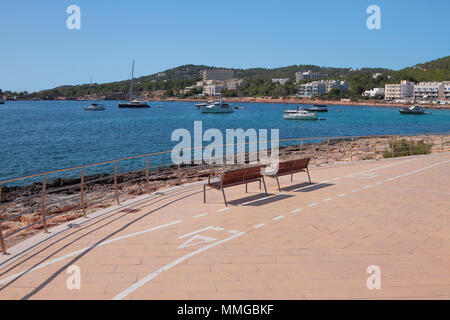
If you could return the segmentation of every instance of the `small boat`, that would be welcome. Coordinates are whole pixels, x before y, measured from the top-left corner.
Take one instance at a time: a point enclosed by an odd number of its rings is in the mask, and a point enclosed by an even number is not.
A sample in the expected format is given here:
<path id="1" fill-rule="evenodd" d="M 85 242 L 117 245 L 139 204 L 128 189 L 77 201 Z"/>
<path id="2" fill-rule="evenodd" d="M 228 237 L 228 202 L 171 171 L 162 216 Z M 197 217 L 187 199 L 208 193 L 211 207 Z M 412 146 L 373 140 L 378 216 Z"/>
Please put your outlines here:
<path id="1" fill-rule="evenodd" d="M 408 107 L 402 108 L 398 111 L 402 114 L 411 114 L 420 115 L 427 114 L 431 114 L 431 112 L 427 113 L 426 111 L 425 113 L 425 109 L 417 105 L 407 108 Z"/>
<path id="2" fill-rule="evenodd" d="M 0 100 L 0 104 L 4 104 L 6 103 L 2 100 Z"/>
<path id="3" fill-rule="evenodd" d="M 233 108 L 239 110 L 243 110 L 246 108 L 241 106 L 237 106 Z"/>
<path id="4" fill-rule="evenodd" d="M 231 108 L 229 104 L 225 103 L 222 101 L 214 101 L 214 102 L 205 106 L 200 107 L 201 112 L 204 113 L 232 113 L 234 112 L 232 108 Z"/>
<path id="5" fill-rule="evenodd" d="M 328 107 L 325 105 L 320 105 L 314 104 L 313 106 L 308 108 L 304 108 L 304 110 L 311 112 L 328 112 Z"/>
<path id="6" fill-rule="evenodd" d="M 104 111 L 106 109 L 104 105 L 99 103 L 91 103 L 91 105 L 87 107 L 84 107 L 84 110 L 89 111 Z"/>
<path id="7" fill-rule="evenodd" d="M 150 106 L 144 101 L 143 101 L 136 99 L 133 100 L 132 95 L 133 97 L 133 90 L 134 70 L 134 61 L 133 59 L 132 68 L 132 74 L 130 84 L 130 89 L 129 102 L 125 103 L 119 103 L 118 107 L 121 108 L 150 108 Z"/>
<path id="8" fill-rule="evenodd" d="M 220 100 L 210 100 L 210 101 L 202 103 L 200 103 L 196 104 L 197 108 L 200 109 L 209 105 L 216 102 L 220 102 Z"/>
<path id="9" fill-rule="evenodd" d="M 318 120 L 317 115 L 316 113 L 309 112 L 299 107 L 295 110 L 285 110 L 284 113 L 283 118 L 286 120 Z"/>

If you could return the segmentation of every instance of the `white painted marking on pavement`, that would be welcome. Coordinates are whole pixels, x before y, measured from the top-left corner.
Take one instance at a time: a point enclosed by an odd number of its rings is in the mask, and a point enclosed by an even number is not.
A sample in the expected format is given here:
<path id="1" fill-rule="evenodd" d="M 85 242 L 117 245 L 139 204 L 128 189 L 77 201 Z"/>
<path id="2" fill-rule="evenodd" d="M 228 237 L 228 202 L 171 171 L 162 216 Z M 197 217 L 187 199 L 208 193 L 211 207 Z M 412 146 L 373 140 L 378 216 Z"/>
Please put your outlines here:
<path id="1" fill-rule="evenodd" d="M 326 202 L 333 200 L 333 198 L 327 198 L 321 201 Z"/>
<path id="2" fill-rule="evenodd" d="M 342 193 L 338 195 L 338 197 L 342 197 L 346 196 L 346 193 Z"/>
<path id="3" fill-rule="evenodd" d="M 442 162 L 436 163 L 432 165 L 413 171 L 387 179 L 386 181 L 391 181 L 404 177 L 417 173 L 421 172 L 436 166 L 444 164 L 450 162 L 450 160 L 447 160 Z"/>
<path id="4" fill-rule="evenodd" d="M 82 253 L 89 250 L 108 244 L 121 240 L 125 239 L 146 233 L 167 227 L 183 222 L 182 220 L 178 220 L 167 224 L 155 227 L 145 230 L 122 236 L 109 240 L 104 241 L 99 243 L 76 251 L 63 256 L 38 265 L 29 269 L 23 271 L 12 275 L 4 279 L 0 280 L 0 285 L 15 279 L 24 274 L 46 267 L 63 260 Z"/>
<path id="5" fill-rule="evenodd" d="M 307 206 L 312 207 L 319 205 L 317 204 L 319 203 L 315 202 L 310 204 Z"/>
<path id="6" fill-rule="evenodd" d="M 275 221 L 283 219 L 284 217 L 285 216 L 281 215 L 273 218 L 271 219 Z"/>
<path id="7" fill-rule="evenodd" d="M 198 218 L 203 217 L 209 215 L 205 213 L 204 214 L 200 214 L 193 217 L 194 218 Z"/>
<path id="8" fill-rule="evenodd" d="M 217 212 L 222 212 L 230 210 L 230 208 L 224 208 L 217 210 Z"/>
<path id="9" fill-rule="evenodd" d="M 294 209 L 296 210 L 292 210 L 291 213 L 297 213 L 302 211 L 302 209 Z"/>
<path id="10" fill-rule="evenodd" d="M 134 284 L 114 297 L 113 300 L 120 300 L 124 298 L 145 284 L 164 272 L 185 261 L 190 258 L 211 248 L 229 241 L 242 235 L 246 232 L 240 232 L 229 237 L 206 246 L 177 259 L 174 261 L 162 267 Z"/>
<path id="11" fill-rule="evenodd" d="M 193 235 L 204 231 L 210 230 L 214 228 L 214 226 L 209 226 L 204 228 L 203 228 L 192 232 L 178 237 L 178 239 L 182 239 Z"/>
<path id="12" fill-rule="evenodd" d="M 254 226 L 253 228 L 257 229 L 260 228 L 265 225 L 265 223 L 261 223 L 259 224 Z"/>

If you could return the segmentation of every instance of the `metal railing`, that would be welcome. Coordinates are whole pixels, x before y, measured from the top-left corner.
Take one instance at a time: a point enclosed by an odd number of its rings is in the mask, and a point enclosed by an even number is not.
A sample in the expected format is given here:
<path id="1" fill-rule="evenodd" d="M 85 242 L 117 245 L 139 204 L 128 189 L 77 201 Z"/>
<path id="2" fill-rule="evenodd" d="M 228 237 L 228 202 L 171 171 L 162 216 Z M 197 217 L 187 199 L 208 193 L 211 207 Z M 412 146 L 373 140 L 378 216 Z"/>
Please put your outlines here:
<path id="1" fill-rule="evenodd" d="M 168 179 L 174 180 L 176 185 L 182 183 L 182 179 L 187 180 L 195 178 L 202 178 L 212 171 L 214 167 L 210 158 L 210 164 L 188 166 L 184 166 L 170 162 L 150 165 L 150 158 L 173 153 L 171 150 L 126 157 L 118 159 L 40 173 L 0 181 L 0 244 L 3 254 L 7 254 L 5 239 L 35 226 L 43 229 L 48 233 L 49 221 L 64 214 L 80 212 L 78 216 L 86 216 L 86 209 L 91 205 L 101 203 L 113 199 L 116 204 L 121 204 L 120 192 L 128 184 L 138 185 L 136 189 L 128 190 L 130 194 L 140 192 L 145 188 L 155 190 Z M 443 152 L 450 151 L 450 132 L 441 132 L 437 133 L 421 133 L 386 135 L 343 136 L 283 139 L 277 140 L 281 147 L 296 146 L 292 152 L 296 155 L 300 152 L 311 152 L 311 146 L 319 146 L 320 152 L 315 151 L 315 159 L 319 162 L 329 163 L 330 160 L 339 161 L 370 160 L 379 157 L 393 157 L 417 154 L 414 140 L 420 140 L 429 146 L 429 152 Z M 42 187 L 39 193 L 24 195 L 8 201 L 2 201 L 2 189 L 8 188 L 4 185 L 24 180 L 42 178 Z M 64 174 L 75 170 L 80 170 L 78 183 L 53 189 L 49 188 L 48 176 L 56 174 Z M 125 176 L 131 172 L 118 173 L 118 164 L 132 159 L 145 159 L 145 167 L 133 172 L 139 177 L 126 181 Z M 114 165 L 114 174 L 95 179 L 87 180 L 86 169 L 110 164 Z M 7 234 L 3 234 L 3 227 L 5 223 L 18 220 L 29 214 L 36 215 L 37 211 L 40 218 L 31 221 L 23 227 L 17 228 Z M 6 208 L 13 206 L 19 207 L 21 201 L 34 201 L 34 206 L 18 213 L 6 214 Z M 91 194 L 95 195 L 102 191 L 111 193 L 89 202 L 87 195 L 87 189 L 88 185 L 102 184 L 99 188 L 92 187 Z M 60 201 L 50 201 L 49 196 L 71 190 L 77 193 Z M 369 145 L 365 148 L 357 143 L 372 138 L 382 139 L 381 148 Z M 76 199 L 77 204 L 72 203 L 65 207 L 55 206 L 56 203 Z M 333 147 L 340 143 L 344 143 L 344 151 L 334 152 Z M 217 145 L 213 147 L 228 146 L 249 145 L 256 142 Z M 159 174 L 152 171 L 162 167 L 170 170 Z M 193 147 L 189 150 L 204 149 L 211 146 Z M 398 141 L 409 138 L 406 143 Z M 194 169 L 194 173 L 189 172 L 190 167 Z M 104 182 L 112 179 L 111 183 Z M 56 208 L 52 213 L 51 208 Z M 221 164 L 220 169 L 225 167 Z"/>

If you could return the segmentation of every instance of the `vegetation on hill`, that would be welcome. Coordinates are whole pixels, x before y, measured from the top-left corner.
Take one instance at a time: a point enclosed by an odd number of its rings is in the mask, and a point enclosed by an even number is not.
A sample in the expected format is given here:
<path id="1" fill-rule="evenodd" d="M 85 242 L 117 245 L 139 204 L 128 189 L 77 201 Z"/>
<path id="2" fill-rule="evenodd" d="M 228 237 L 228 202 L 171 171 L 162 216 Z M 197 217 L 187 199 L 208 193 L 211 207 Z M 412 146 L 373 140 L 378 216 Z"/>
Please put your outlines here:
<path id="1" fill-rule="evenodd" d="M 433 81 L 450 81 L 450 56 L 442 58 L 396 71 L 382 68 L 365 68 L 359 69 L 323 67 L 312 65 L 295 65 L 284 67 L 267 69 L 263 68 L 239 69 L 233 69 L 236 78 L 244 79 L 244 83 L 237 91 L 225 90 L 222 95 L 226 97 L 237 96 L 261 96 L 284 97 L 297 94 L 297 86 L 294 82 L 296 72 L 304 72 L 309 70 L 328 75 L 328 79 L 348 80 L 351 89 L 347 92 L 333 91 L 322 97 L 331 99 L 350 98 L 361 98 L 361 92 L 383 86 L 389 83 L 398 83 L 402 80 L 409 80 L 414 82 Z M 201 79 L 201 71 L 207 69 L 218 69 L 220 68 L 201 65 L 184 65 L 164 71 L 135 79 L 134 89 L 136 93 L 165 90 L 167 96 L 176 96 L 183 98 L 196 95 L 200 92 L 195 89 L 186 94 L 178 95 L 179 91 L 194 84 Z M 4 93 L 10 96 L 45 99 L 54 99 L 58 97 L 73 99 L 93 94 L 106 96 L 112 93 L 128 94 L 129 88 L 129 80 L 100 84 L 85 84 L 74 86 L 63 86 L 56 88 L 32 93 L 24 92 L 15 92 L 5 91 Z M 287 78 L 291 79 L 286 84 L 272 83 L 272 78 Z M 381 73 L 380 77 L 372 78 L 374 73 Z"/>

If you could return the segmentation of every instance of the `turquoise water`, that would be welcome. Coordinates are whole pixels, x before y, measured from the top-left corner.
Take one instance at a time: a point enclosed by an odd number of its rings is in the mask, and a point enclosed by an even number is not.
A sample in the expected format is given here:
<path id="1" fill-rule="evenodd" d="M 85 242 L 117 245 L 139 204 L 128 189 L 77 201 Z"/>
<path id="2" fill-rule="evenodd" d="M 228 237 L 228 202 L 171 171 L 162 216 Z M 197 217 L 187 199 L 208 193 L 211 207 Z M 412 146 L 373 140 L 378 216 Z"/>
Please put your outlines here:
<path id="1" fill-rule="evenodd" d="M 99 112 L 87 112 L 82 109 L 90 102 L 64 101 L 9 102 L 0 106 L 0 132 L 2 139 L 0 161 L 0 180 L 52 170 L 114 159 L 126 156 L 169 150 L 176 144 L 170 141 L 172 131 L 178 128 L 185 128 L 193 132 L 193 120 L 203 120 L 203 129 L 216 128 L 225 133 L 225 129 L 249 128 L 262 129 L 280 129 L 280 139 L 308 137 L 409 133 L 422 132 L 437 132 L 450 131 L 450 110 L 431 110 L 433 115 L 417 116 L 400 115 L 397 108 L 342 106 L 330 106 L 328 113 L 317 114 L 326 121 L 283 121 L 282 114 L 286 104 L 239 103 L 231 104 L 245 106 L 246 110 L 237 110 L 232 114 L 201 114 L 192 102 L 153 102 L 150 109 L 118 109 L 118 101 L 104 101 L 107 111 Z M 152 164 L 167 162 L 167 158 L 153 158 Z M 142 166 L 142 163 L 131 163 L 127 166 Z M 156 108 L 161 104 L 166 108 Z M 120 170 L 134 169 L 127 167 Z"/>

